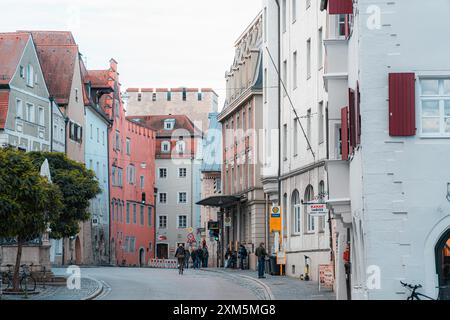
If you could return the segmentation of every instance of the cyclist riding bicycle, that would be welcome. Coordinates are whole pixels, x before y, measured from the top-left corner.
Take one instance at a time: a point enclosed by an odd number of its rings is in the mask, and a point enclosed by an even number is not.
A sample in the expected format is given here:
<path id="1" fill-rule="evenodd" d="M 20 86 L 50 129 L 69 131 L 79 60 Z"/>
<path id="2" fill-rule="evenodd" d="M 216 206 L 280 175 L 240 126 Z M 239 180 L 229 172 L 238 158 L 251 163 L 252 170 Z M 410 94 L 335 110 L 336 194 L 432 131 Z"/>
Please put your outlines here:
<path id="1" fill-rule="evenodd" d="M 184 262 L 185 256 L 185 249 L 183 244 L 180 244 L 176 251 L 175 256 L 178 260 L 178 262 L 179 274 L 183 274 L 184 266 L 185 260 Z"/>

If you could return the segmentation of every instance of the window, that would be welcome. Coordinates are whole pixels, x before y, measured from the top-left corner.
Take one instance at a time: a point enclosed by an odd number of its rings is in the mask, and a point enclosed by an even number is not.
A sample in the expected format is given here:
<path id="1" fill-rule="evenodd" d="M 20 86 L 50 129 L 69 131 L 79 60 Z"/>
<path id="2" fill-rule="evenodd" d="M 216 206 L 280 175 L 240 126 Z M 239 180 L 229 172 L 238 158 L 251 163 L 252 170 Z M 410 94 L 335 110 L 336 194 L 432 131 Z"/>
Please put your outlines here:
<path id="1" fill-rule="evenodd" d="M 165 120 L 164 123 L 164 129 L 167 130 L 172 130 L 174 129 L 175 121 L 174 119 L 168 119 L 170 120 Z"/>
<path id="2" fill-rule="evenodd" d="M 16 117 L 22 119 L 23 117 L 23 104 L 22 100 L 17 99 L 16 102 Z"/>
<path id="3" fill-rule="evenodd" d="M 342 14 L 341 13 L 338 17 L 338 33 L 339 37 L 346 37 L 347 33 L 347 20 L 346 15 Z"/>
<path id="4" fill-rule="evenodd" d="M 311 233 L 315 231 L 315 218 L 314 216 L 307 213 L 306 206 L 305 207 L 305 211 L 307 218 L 307 230 L 305 230 L 309 233 Z M 306 188 L 305 192 L 305 196 L 304 198 L 306 203 L 310 202 L 313 200 L 314 196 L 314 191 L 312 186 L 310 185 Z"/>
<path id="5" fill-rule="evenodd" d="M 101 142 L 100 141 L 100 130 L 101 129 L 97 128 L 97 143 Z"/>
<path id="6" fill-rule="evenodd" d="M 324 125 L 325 121 L 324 116 L 324 106 L 323 102 L 320 102 L 318 106 L 318 136 L 319 144 L 322 144 L 324 141 Z"/>
<path id="7" fill-rule="evenodd" d="M 178 195 L 178 203 L 182 204 L 186 204 L 187 202 L 187 193 L 185 192 L 179 192 Z"/>
<path id="8" fill-rule="evenodd" d="M 187 216 L 185 215 L 179 215 L 177 218 L 177 228 L 180 229 L 186 229 L 187 227 Z"/>
<path id="9" fill-rule="evenodd" d="M 135 204 L 133 204 L 133 224 L 136 224 L 137 222 L 137 205 Z"/>
<path id="10" fill-rule="evenodd" d="M 102 145 L 105 145 L 105 133 L 106 132 L 102 131 Z"/>
<path id="11" fill-rule="evenodd" d="M 75 101 L 78 102 L 78 90 L 79 89 L 75 88 Z"/>
<path id="12" fill-rule="evenodd" d="M 129 138 L 126 138 L 126 151 L 127 155 L 131 155 L 131 142 Z"/>
<path id="13" fill-rule="evenodd" d="M 144 189 L 145 185 L 145 177 L 141 175 L 140 178 L 140 188 L 143 189 Z"/>
<path id="14" fill-rule="evenodd" d="M 308 38 L 306 47 L 307 55 L 307 79 L 311 78 L 311 39 L 309 39 Z"/>
<path id="15" fill-rule="evenodd" d="M 38 108 L 38 123 L 40 126 L 44 126 L 45 125 L 45 121 L 44 108 L 40 106 Z"/>
<path id="16" fill-rule="evenodd" d="M 167 168 L 159 168 L 159 177 L 160 179 L 164 179 L 167 178 L 167 172 L 168 174 Z"/>
<path id="17" fill-rule="evenodd" d="M 114 101 L 115 112 L 115 116 L 117 117 L 120 117 L 120 103 L 116 98 Z"/>
<path id="18" fill-rule="evenodd" d="M 182 100 L 185 101 L 187 100 L 187 94 L 186 89 L 183 89 L 182 94 Z"/>
<path id="19" fill-rule="evenodd" d="M 299 122 L 298 118 L 295 118 L 293 121 L 293 130 L 294 128 L 293 137 L 293 149 L 294 157 L 298 156 L 298 120 Z"/>
<path id="20" fill-rule="evenodd" d="M 179 168 L 178 171 L 179 175 L 178 173 L 179 178 L 185 178 L 187 175 L 187 168 Z"/>
<path id="21" fill-rule="evenodd" d="M 311 144 L 311 134 L 312 126 L 311 122 L 312 120 L 312 116 L 311 109 L 308 109 L 307 112 L 307 138 L 310 144 Z M 308 146 L 308 150 L 310 148 L 309 144 Z"/>
<path id="22" fill-rule="evenodd" d="M 293 76 L 293 89 L 296 89 L 297 87 L 297 75 L 298 69 L 297 56 L 297 52 L 296 50 L 293 54 L 293 64 L 292 68 Z"/>
<path id="23" fill-rule="evenodd" d="M 152 100 L 154 103 L 157 99 L 157 97 L 156 93 L 153 93 L 152 96 Z"/>
<path id="24" fill-rule="evenodd" d="M 267 14 L 267 7 L 264 7 L 264 15 L 263 19 L 264 27 L 263 25 L 264 29 L 263 31 L 264 35 L 264 42 L 267 42 L 267 17 L 268 19 Z"/>
<path id="25" fill-rule="evenodd" d="M 130 222 L 130 203 L 127 203 L 126 206 L 126 223 L 129 224 Z"/>
<path id="26" fill-rule="evenodd" d="M 293 222 L 293 233 L 298 235 L 301 231 L 301 204 L 300 200 L 299 193 L 296 189 L 293 193 L 292 198 L 292 210 L 293 210 L 292 214 Z"/>
<path id="27" fill-rule="evenodd" d="M 287 158 L 287 143 L 288 135 L 287 124 L 284 124 L 283 127 L 283 158 L 286 162 Z"/>
<path id="28" fill-rule="evenodd" d="M 183 138 L 181 137 L 179 141 L 177 141 L 176 145 L 176 149 L 178 153 L 182 154 L 185 153 L 186 145 L 185 141 L 181 140 Z"/>
<path id="29" fill-rule="evenodd" d="M 24 78 L 25 76 L 24 71 L 24 67 L 21 65 L 19 69 L 19 73 L 21 78 Z"/>
<path id="30" fill-rule="evenodd" d="M 117 169 L 118 177 L 118 186 L 122 187 L 123 185 L 123 169 L 119 168 Z"/>
<path id="31" fill-rule="evenodd" d="M 297 18 L 297 0 L 292 0 L 292 9 L 291 7 L 292 13 L 292 23 L 295 23 Z"/>
<path id="32" fill-rule="evenodd" d="M 162 141 L 161 148 L 161 152 L 164 153 L 170 153 L 170 142 L 166 141 L 164 141 L 163 143 Z"/>
<path id="33" fill-rule="evenodd" d="M 324 202 L 326 197 L 325 190 L 325 184 L 323 180 L 319 182 L 319 191 L 318 195 L 319 201 L 320 201 Z M 325 216 L 321 216 L 317 219 L 319 219 L 319 232 L 324 232 L 325 230 Z"/>
<path id="34" fill-rule="evenodd" d="M 152 214 L 153 208 L 151 207 L 146 208 L 148 209 L 147 214 L 148 212 L 148 226 L 151 227 L 152 225 Z"/>
<path id="35" fill-rule="evenodd" d="M 167 93 L 167 101 L 171 101 L 172 97 L 172 93 L 169 91 Z"/>
<path id="36" fill-rule="evenodd" d="M 159 229 L 166 229 L 167 227 L 167 216 L 159 216 L 158 219 L 158 223 Z"/>
<path id="37" fill-rule="evenodd" d="M 164 204 L 168 203 L 167 202 L 167 193 L 159 193 L 159 203 Z"/>
<path id="38" fill-rule="evenodd" d="M 282 3 L 282 31 L 283 33 L 286 32 L 287 28 L 287 13 L 286 15 L 287 9 L 287 5 L 286 0 L 283 0 Z"/>
<path id="39" fill-rule="evenodd" d="M 421 116 L 421 132 L 423 137 L 450 137 L 450 79 L 420 79 L 420 94 Z"/>
<path id="40" fill-rule="evenodd" d="M 283 79 L 284 87 L 286 87 L 286 91 L 284 88 L 280 89 L 283 90 L 283 95 L 286 96 L 287 84 L 287 80 L 288 64 L 286 59 L 283 63 Z"/>
<path id="41" fill-rule="evenodd" d="M 89 129 L 90 136 L 91 141 L 93 138 L 93 124 L 90 124 L 90 131 Z"/>
<path id="42" fill-rule="evenodd" d="M 27 103 L 26 106 L 26 113 L 25 120 L 30 122 L 34 122 L 34 113 L 35 113 L 34 109 L 34 105 L 29 103 Z"/>
<path id="43" fill-rule="evenodd" d="M 142 100 L 142 94 L 140 93 L 138 93 L 138 99 L 137 97 L 138 102 L 141 102 Z"/>
<path id="44" fill-rule="evenodd" d="M 112 175 L 112 184 L 113 186 L 117 186 L 117 182 L 116 175 L 117 168 L 114 166 L 112 166 L 111 177 Z"/>
<path id="45" fill-rule="evenodd" d="M 202 92 L 198 92 L 198 101 L 202 101 L 203 97 L 203 96 Z"/>
<path id="46" fill-rule="evenodd" d="M 34 69 L 32 65 L 30 64 L 28 64 L 27 69 L 26 82 L 27 86 L 32 87 L 34 86 Z"/>
<path id="47" fill-rule="evenodd" d="M 115 200 L 113 199 L 111 203 L 111 220 L 114 221 L 115 219 Z"/>
<path id="48" fill-rule="evenodd" d="M 127 182 L 132 185 L 134 185 L 136 183 L 136 179 L 135 174 L 136 176 L 136 170 L 134 165 L 129 165 L 127 168 Z"/>
<path id="49" fill-rule="evenodd" d="M 115 150 L 119 150 L 120 152 L 120 132 L 117 130 L 116 129 L 115 136 Z"/>
<path id="50" fill-rule="evenodd" d="M 318 63 L 319 71 L 323 66 L 323 30 L 321 27 L 318 31 Z"/>
<path id="51" fill-rule="evenodd" d="M 145 223 L 144 218 L 145 220 L 144 216 L 145 208 L 142 204 L 140 207 L 140 222 L 141 226 L 144 226 Z"/>

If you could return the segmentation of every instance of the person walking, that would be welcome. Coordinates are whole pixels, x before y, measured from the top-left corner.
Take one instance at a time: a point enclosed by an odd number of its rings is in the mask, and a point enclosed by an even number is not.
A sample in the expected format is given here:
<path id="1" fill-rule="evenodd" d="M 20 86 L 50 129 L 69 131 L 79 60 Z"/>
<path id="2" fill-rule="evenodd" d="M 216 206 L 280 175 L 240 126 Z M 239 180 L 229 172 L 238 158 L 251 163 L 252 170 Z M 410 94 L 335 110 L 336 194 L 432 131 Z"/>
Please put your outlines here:
<path id="1" fill-rule="evenodd" d="M 240 267 L 241 270 L 245 270 L 245 262 L 247 258 L 248 253 L 247 252 L 246 248 L 241 243 L 239 251 Z"/>
<path id="2" fill-rule="evenodd" d="M 203 250 L 200 246 L 197 250 L 197 267 L 199 270 L 202 266 L 203 262 Z"/>
<path id="3" fill-rule="evenodd" d="M 194 248 L 193 248 L 191 253 L 191 257 L 193 264 L 193 268 L 196 269 L 197 267 L 197 250 Z"/>
<path id="4" fill-rule="evenodd" d="M 261 243 L 259 247 L 256 250 L 255 254 L 258 258 L 258 278 L 265 278 L 264 273 L 265 275 L 265 262 L 267 254 L 267 252 L 265 248 L 265 244 L 263 243 Z"/>
<path id="5" fill-rule="evenodd" d="M 189 249 L 186 248 L 185 251 L 185 260 L 184 258 L 185 269 L 189 269 L 189 262 L 191 254 L 190 253 Z"/>
<path id="6" fill-rule="evenodd" d="M 185 259 L 185 249 L 183 244 L 179 244 L 179 246 L 176 251 L 175 256 L 178 260 L 178 262 L 179 274 L 181 275 L 183 274 Z"/>
<path id="7" fill-rule="evenodd" d="M 203 248 L 203 266 L 204 268 L 208 268 L 208 262 L 209 254 L 207 246 L 205 245 Z"/>

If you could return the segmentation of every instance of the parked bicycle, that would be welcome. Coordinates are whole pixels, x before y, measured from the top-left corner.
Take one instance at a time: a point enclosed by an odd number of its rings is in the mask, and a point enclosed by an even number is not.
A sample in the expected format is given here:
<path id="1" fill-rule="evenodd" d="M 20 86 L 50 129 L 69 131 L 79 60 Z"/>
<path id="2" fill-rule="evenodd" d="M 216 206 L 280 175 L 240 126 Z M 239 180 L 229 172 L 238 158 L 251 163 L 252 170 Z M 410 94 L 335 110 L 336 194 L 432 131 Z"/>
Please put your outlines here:
<path id="1" fill-rule="evenodd" d="M 32 275 L 31 276 L 30 267 L 33 267 L 25 264 L 21 264 L 21 270 L 19 276 L 19 280 L 20 290 L 26 292 L 34 292 L 36 289 L 36 281 Z M 6 286 L 6 290 L 12 289 L 14 285 L 13 280 L 13 276 L 14 270 L 13 272 L 14 265 L 7 264 L 8 270 L 2 274 L 3 284 L 7 285 Z"/>
<path id="2" fill-rule="evenodd" d="M 420 285 L 413 285 L 405 283 L 400 281 L 403 287 L 407 288 L 411 290 L 411 294 L 407 299 L 408 301 L 413 300 L 423 300 L 423 298 L 426 300 L 437 300 L 421 293 L 417 292 L 417 290 L 422 288 L 423 287 L 419 284 Z"/>

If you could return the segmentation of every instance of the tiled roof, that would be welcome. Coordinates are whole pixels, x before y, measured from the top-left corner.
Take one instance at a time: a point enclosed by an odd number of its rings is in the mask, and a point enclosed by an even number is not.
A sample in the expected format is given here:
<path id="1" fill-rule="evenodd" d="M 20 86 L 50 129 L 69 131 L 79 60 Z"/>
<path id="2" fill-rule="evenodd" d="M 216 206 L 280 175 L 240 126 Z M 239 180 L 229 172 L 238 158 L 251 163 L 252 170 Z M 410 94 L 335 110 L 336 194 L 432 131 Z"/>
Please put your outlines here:
<path id="1" fill-rule="evenodd" d="M 40 62 L 49 91 L 50 95 L 54 97 L 55 101 L 60 104 L 67 104 L 69 100 L 75 67 L 75 62 L 79 51 L 71 32 L 61 31 L 30 31 L 35 44 Z"/>
<path id="2" fill-rule="evenodd" d="M 0 91 L 0 129 L 4 129 L 7 116 L 9 100 L 9 91 Z"/>
<path id="3" fill-rule="evenodd" d="M 88 70 L 88 72 L 86 80 L 91 82 L 92 89 L 93 88 L 110 88 L 109 80 L 111 80 L 109 70 Z"/>
<path id="4" fill-rule="evenodd" d="M 16 70 L 24 49 L 29 38 L 29 34 L 23 33 L 0 33 L 0 84 L 9 84 Z"/>
<path id="5" fill-rule="evenodd" d="M 156 131 L 157 136 L 170 136 L 174 131 L 182 129 L 186 130 L 191 135 L 193 134 L 202 135 L 202 133 L 186 115 L 153 115 L 151 116 L 139 116 L 127 117 L 127 119 L 143 124 L 148 127 Z M 175 119 L 175 125 L 173 130 L 164 130 L 164 120 Z"/>

